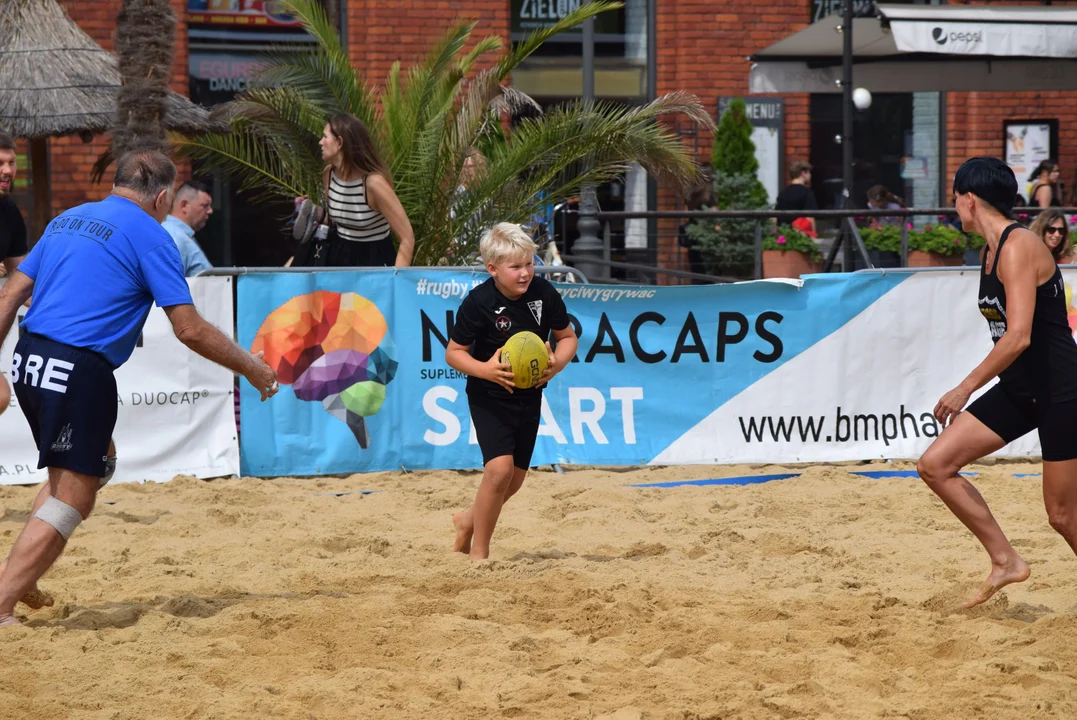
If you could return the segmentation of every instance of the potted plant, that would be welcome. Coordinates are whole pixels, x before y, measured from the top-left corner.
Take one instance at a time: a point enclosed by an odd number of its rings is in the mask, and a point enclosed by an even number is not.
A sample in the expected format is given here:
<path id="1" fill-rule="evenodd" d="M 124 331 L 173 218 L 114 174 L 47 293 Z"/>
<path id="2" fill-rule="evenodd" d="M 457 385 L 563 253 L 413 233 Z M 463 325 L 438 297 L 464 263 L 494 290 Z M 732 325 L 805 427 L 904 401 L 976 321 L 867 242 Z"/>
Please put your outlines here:
<path id="1" fill-rule="evenodd" d="M 873 266 L 884 268 L 895 268 L 901 266 L 901 231 L 899 226 L 894 224 L 881 224 L 873 221 L 869 226 L 858 229 Z"/>
<path id="2" fill-rule="evenodd" d="M 908 267 L 926 267 L 959 266 L 964 262 L 964 253 L 967 248 L 967 240 L 964 234 L 955 228 L 947 225 L 930 225 L 918 232 L 910 230 L 908 241 L 909 250 Z"/>
<path id="3" fill-rule="evenodd" d="M 818 243 L 808 235 L 788 225 L 782 225 L 763 238 L 763 246 L 762 261 L 764 278 L 776 278 L 780 277 L 797 278 L 804 274 L 815 273 L 821 271 L 821 254 Z"/>

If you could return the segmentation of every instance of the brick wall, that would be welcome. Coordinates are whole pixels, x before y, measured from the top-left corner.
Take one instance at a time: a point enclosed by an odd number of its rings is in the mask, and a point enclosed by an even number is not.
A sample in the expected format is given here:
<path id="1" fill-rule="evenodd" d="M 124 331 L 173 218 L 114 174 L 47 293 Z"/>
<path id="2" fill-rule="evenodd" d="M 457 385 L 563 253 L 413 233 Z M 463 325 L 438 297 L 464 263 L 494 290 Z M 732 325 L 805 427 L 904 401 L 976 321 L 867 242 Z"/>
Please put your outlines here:
<path id="1" fill-rule="evenodd" d="M 65 210 L 82 203 L 103 198 L 110 192 L 111 184 L 107 175 L 99 184 L 91 184 L 90 173 L 95 161 L 108 146 L 107 136 L 97 135 L 91 143 L 84 143 L 77 135 L 50 139 L 51 216 L 58 215 Z M 58 0 L 70 17 L 100 46 L 110 52 L 114 50 L 115 20 L 121 6 L 121 0 L 97 0 L 93 3 L 82 0 Z M 170 0 L 176 16 L 178 29 L 175 46 L 175 58 L 172 71 L 172 89 L 187 96 L 188 72 L 186 20 L 186 0 Z"/>
<path id="2" fill-rule="evenodd" d="M 478 21 L 472 36 L 476 40 L 491 35 L 499 35 L 508 45 L 510 30 L 509 0 L 468 0 L 464 2 L 450 2 L 446 0 L 349 0 L 348 37 L 349 53 L 353 63 L 371 84 L 383 84 L 392 64 L 399 60 L 403 67 L 426 56 L 435 41 L 442 36 L 456 20 Z"/>
<path id="3" fill-rule="evenodd" d="M 695 93 L 714 117 L 717 111 L 717 97 L 747 94 L 750 64 L 746 57 L 809 25 L 810 13 L 808 0 L 769 0 L 762 11 L 751 10 L 748 4 L 723 5 L 703 0 L 681 0 L 675 3 L 659 2 L 657 6 L 658 95 L 679 90 Z M 808 158 L 810 141 L 808 120 L 809 98 L 807 94 L 784 95 L 785 119 L 785 159 Z M 659 222 L 659 262 L 661 267 L 687 269 L 687 261 L 683 250 L 676 243 L 676 221 Z M 678 198 L 668 190 L 660 194 L 660 209 L 678 209 Z M 699 161 L 709 163 L 711 138 L 706 134 L 699 141 Z"/>

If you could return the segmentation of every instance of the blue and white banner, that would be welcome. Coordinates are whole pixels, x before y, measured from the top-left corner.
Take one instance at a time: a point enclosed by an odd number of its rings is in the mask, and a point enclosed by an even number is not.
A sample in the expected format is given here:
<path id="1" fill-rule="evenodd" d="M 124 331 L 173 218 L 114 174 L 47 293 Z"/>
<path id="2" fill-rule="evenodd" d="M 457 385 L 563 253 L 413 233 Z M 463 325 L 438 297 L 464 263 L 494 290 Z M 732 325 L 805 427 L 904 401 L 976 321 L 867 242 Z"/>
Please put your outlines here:
<path id="1" fill-rule="evenodd" d="M 940 396 L 959 382 L 990 350 L 990 337 L 975 304 L 977 272 L 813 275 L 800 282 L 765 281 L 718 286 L 651 287 L 559 285 L 580 340 L 578 356 L 545 390 L 541 426 L 533 463 L 604 464 L 614 465 L 822 461 L 919 456 L 940 430 L 929 414 Z M 485 272 L 380 270 L 244 276 L 239 279 L 239 338 L 244 346 L 263 350 L 282 376 L 282 392 L 264 404 L 245 382 L 241 391 L 243 472 L 261 476 L 343 473 L 369 470 L 480 467 L 481 458 L 469 416 L 463 378 L 444 363 L 444 348 L 460 301 Z M 1026 455 L 1039 452 L 1034 433 L 999 454 Z"/>

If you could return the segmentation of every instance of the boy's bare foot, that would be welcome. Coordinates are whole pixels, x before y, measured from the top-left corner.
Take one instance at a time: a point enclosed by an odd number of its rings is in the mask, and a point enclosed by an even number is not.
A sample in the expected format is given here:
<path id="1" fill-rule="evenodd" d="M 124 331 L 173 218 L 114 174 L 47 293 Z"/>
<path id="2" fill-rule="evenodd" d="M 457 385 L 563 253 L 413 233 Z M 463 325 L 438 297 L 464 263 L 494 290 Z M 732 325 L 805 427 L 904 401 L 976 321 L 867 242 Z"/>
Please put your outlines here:
<path id="1" fill-rule="evenodd" d="M 7 615 L 0 615 L 0 627 L 9 626 L 18 626 L 22 624 L 17 620 L 13 614 L 9 614 Z"/>
<path id="2" fill-rule="evenodd" d="M 453 523 L 456 530 L 456 537 L 452 549 L 453 552 L 457 552 L 469 554 L 471 550 L 471 543 L 474 530 L 473 523 L 469 522 L 469 511 L 458 511 L 453 516 Z"/>
<path id="3" fill-rule="evenodd" d="M 975 594 L 962 605 L 966 608 L 970 608 L 985 602 L 1003 587 L 1009 584 L 1026 581 L 1031 573 L 1029 565 L 1019 556 L 1015 556 L 1013 560 L 1005 565 L 993 565 L 989 576 L 980 586 Z"/>

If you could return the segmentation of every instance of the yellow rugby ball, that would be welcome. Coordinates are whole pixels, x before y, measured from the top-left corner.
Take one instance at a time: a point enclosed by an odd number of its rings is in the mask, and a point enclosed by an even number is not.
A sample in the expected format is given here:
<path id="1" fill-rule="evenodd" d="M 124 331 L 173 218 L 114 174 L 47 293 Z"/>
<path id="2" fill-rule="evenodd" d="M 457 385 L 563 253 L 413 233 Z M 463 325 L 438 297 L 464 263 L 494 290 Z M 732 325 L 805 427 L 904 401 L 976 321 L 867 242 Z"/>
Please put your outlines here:
<path id="1" fill-rule="evenodd" d="M 522 389 L 528 389 L 533 387 L 548 367 L 548 352 L 545 344 L 536 333 L 524 331 L 515 334 L 508 339 L 503 347 L 500 358 L 502 363 L 509 364 L 514 375 L 513 381 L 516 387 Z"/>

